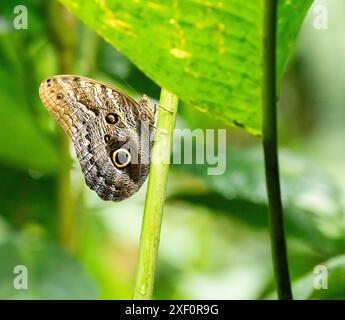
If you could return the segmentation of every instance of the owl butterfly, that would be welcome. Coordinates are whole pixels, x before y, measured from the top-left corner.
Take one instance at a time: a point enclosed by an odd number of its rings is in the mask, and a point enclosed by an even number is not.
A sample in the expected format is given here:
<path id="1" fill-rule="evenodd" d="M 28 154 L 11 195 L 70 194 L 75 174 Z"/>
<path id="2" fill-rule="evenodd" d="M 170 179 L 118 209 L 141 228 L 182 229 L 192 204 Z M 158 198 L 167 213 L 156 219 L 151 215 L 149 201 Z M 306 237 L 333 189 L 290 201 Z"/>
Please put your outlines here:
<path id="1" fill-rule="evenodd" d="M 87 184 L 93 190 L 104 200 L 120 201 L 133 195 L 141 186 L 147 178 L 149 171 L 151 149 L 155 115 L 155 107 L 145 95 L 137 102 L 119 90 L 94 80 L 78 76 L 68 75 L 58 75 L 50 78 L 42 82 L 39 89 L 39 95 L 44 105 L 71 138 Z"/>

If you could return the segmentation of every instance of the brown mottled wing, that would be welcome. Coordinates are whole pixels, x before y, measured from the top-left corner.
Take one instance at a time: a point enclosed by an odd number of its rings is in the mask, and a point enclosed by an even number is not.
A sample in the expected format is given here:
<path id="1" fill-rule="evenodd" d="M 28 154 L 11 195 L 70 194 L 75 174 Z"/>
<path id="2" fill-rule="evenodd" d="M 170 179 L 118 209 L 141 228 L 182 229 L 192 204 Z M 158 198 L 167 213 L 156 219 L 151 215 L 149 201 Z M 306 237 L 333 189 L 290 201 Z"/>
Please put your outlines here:
<path id="1" fill-rule="evenodd" d="M 93 190 L 104 200 L 119 201 L 128 197 L 135 193 L 146 179 L 149 172 L 149 162 L 152 144 L 150 137 L 153 129 L 155 112 L 154 107 L 146 97 L 137 102 L 119 90 L 97 81 L 79 76 L 67 75 L 61 75 L 52 77 L 42 82 L 39 89 L 40 98 L 45 106 L 71 138 L 87 184 Z M 118 168 L 114 163 L 113 157 L 115 150 L 127 150 L 130 154 L 130 163 L 124 168 Z"/>

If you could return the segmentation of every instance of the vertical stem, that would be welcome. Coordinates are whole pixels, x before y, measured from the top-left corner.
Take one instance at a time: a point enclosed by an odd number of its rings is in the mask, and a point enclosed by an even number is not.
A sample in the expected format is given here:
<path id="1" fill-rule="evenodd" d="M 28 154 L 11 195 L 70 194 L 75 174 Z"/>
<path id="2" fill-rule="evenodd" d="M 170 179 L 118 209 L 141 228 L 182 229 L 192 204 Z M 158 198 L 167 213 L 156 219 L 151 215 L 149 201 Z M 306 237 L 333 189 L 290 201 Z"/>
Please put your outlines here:
<path id="1" fill-rule="evenodd" d="M 99 46 L 99 38 L 95 32 L 91 30 L 87 27 L 81 23 L 80 28 L 80 35 L 77 42 L 80 42 L 79 47 L 78 57 L 77 64 L 77 72 L 82 75 L 86 76 L 91 77 L 95 71 L 96 67 L 96 59 Z"/>
<path id="2" fill-rule="evenodd" d="M 68 138 L 65 133 L 66 132 L 59 131 L 59 141 L 60 145 L 61 157 L 66 162 L 63 166 L 59 173 L 57 183 L 58 209 L 58 240 L 62 247 L 66 249 L 69 253 L 74 254 L 75 250 L 74 218 L 74 203 L 69 166 L 71 162 L 70 161 L 69 142 Z"/>
<path id="3" fill-rule="evenodd" d="M 75 230 L 75 217 L 73 192 L 71 183 L 70 170 L 71 161 L 69 149 L 69 139 L 65 133 L 60 129 L 59 138 L 61 154 L 64 164 L 59 174 L 57 184 L 58 208 L 58 240 L 65 249 L 73 255 L 75 251 L 76 242 L 74 228 Z M 48 29 L 57 53 L 58 61 L 58 72 L 64 74 L 72 73 L 75 57 L 75 52 L 76 24 L 74 19 L 56 0 L 47 0 Z"/>
<path id="4" fill-rule="evenodd" d="M 91 77 L 95 71 L 96 58 L 99 45 L 99 39 L 96 33 L 85 26 L 82 23 L 79 27 L 78 41 L 79 45 L 76 63 L 76 73 L 84 76 Z M 85 237 L 86 226 L 86 222 L 88 218 L 88 213 L 85 204 L 85 185 L 84 178 L 80 170 L 73 173 L 78 175 L 77 183 L 74 183 L 73 187 L 74 199 L 74 227 L 73 231 L 74 235 L 74 255 L 79 256 L 83 254 L 83 241 Z"/>
<path id="5" fill-rule="evenodd" d="M 173 132 L 178 104 L 178 98 L 164 89 L 161 90 L 160 105 L 163 107 L 158 109 L 158 119 L 154 145 L 152 153 L 150 172 L 146 197 L 140 242 L 138 267 L 133 299 L 151 299 L 153 290 L 156 264 L 157 259 L 164 203 L 172 145 Z"/>
<path id="6" fill-rule="evenodd" d="M 276 89 L 276 40 L 278 0 L 265 0 L 264 15 L 265 15 L 264 24 L 264 76 L 263 99 L 263 145 L 265 161 L 266 179 L 269 207 L 269 219 L 270 227 L 271 247 L 273 264 L 277 287 L 278 298 L 281 300 L 292 300 L 292 294 L 288 266 L 287 254 L 283 222 L 283 211 L 281 197 L 278 155 L 277 130 Z"/>

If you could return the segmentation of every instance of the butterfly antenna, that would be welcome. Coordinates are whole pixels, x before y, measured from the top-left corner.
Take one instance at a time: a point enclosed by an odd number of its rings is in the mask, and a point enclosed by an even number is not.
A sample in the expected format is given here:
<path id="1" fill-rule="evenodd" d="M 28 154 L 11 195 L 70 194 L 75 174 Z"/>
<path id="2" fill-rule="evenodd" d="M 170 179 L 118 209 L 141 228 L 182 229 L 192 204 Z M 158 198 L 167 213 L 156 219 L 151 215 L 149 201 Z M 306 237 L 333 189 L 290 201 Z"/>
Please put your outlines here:
<path id="1" fill-rule="evenodd" d="M 129 88 L 135 92 L 136 94 L 136 95 L 140 96 L 143 94 L 141 94 L 131 85 L 124 79 L 121 78 L 120 75 L 115 72 L 112 72 L 118 80 L 119 80 L 123 83 Z"/>
<path id="2" fill-rule="evenodd" d="M 165 108 L 160 105 L 157 106 L 160 108 L 161 108 L 167 112 L 172 114 L 173 112 Z"/>

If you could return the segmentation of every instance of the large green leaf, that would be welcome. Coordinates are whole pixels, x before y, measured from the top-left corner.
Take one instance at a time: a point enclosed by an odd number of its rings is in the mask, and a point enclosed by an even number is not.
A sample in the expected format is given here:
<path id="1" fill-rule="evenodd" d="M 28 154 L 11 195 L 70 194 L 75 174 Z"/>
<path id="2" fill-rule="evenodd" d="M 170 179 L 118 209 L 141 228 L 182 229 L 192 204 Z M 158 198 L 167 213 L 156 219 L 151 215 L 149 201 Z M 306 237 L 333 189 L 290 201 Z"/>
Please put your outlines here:
<path id="1" fill-rule="evenodd" d="M 159 85 L 175 93 L 184 101 L 196 106 L 201 110 L 212 113 L 228 123 L 234 122 L 243 126 L 252 134 L 260 134 L 261 120 L 263 41 L 263 0 L 244 1 L 240 0 L 171 0 L 133 1 L 111 0 L 94 1 L 72 0 L 60 0 L 63 4 L 92 29 L 96 31 L 107 41 L 123 53 Z M 297 33 L 312 0 L 279 0 L 279 35 L 278 60 L 277 64 L 279 81 Z"/>

